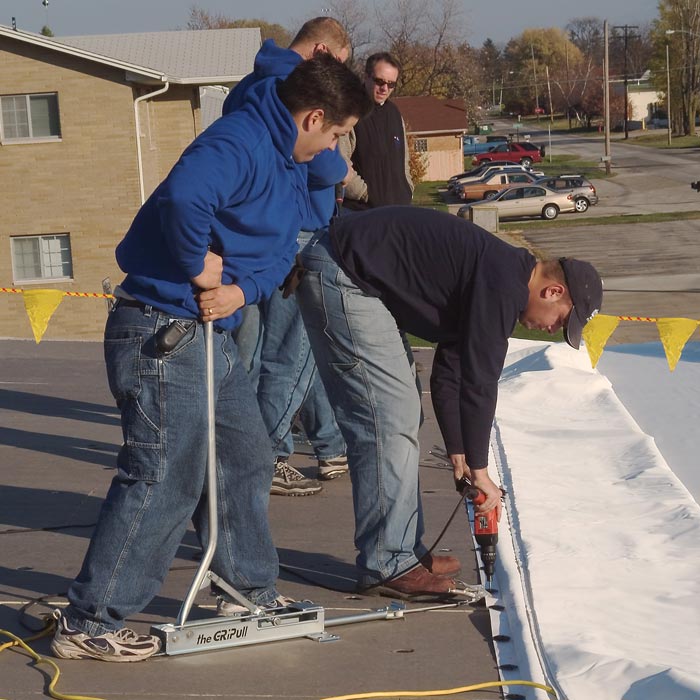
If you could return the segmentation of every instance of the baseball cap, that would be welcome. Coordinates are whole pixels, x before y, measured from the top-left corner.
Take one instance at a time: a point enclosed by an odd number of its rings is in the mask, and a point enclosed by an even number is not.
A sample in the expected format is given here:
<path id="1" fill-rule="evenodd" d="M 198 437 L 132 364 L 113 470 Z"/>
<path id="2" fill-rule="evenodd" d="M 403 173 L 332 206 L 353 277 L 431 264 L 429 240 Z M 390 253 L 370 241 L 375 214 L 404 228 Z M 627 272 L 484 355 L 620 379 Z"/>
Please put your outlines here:
<path id="1" fill-rule="evenodd" d="M 563 270 L 568 291 L 573 303 L 573 307 L 564 331 L 564 336 L 568 344 L 577 350 L 580 345 L 583 328 L 600 310 L 602 304 L 603 290 L 602 281 L 598 273 L 590 263 L 572 258 L 559 258 Z"/>

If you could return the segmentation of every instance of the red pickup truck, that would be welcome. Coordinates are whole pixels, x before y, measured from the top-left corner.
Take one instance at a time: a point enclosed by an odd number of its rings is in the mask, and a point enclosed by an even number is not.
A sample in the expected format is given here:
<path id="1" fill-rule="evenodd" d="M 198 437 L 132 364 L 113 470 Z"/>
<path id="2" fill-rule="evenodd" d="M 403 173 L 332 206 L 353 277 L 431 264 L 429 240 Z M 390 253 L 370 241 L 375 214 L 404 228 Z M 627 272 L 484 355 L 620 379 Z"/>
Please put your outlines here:
<path id="1" fill-rule="evenodd" d="M 505 143 L 497 145 L 487 152 L 476 155 L 472 162 L 475 165 L 494 160 L 504 161 L 508 161 L 521 164 L 526 167 L 528 167 L 535 163 L 541 162 L 544 155 L 544 148 L 528 142 L 522 142 L 518 143 Z"/>

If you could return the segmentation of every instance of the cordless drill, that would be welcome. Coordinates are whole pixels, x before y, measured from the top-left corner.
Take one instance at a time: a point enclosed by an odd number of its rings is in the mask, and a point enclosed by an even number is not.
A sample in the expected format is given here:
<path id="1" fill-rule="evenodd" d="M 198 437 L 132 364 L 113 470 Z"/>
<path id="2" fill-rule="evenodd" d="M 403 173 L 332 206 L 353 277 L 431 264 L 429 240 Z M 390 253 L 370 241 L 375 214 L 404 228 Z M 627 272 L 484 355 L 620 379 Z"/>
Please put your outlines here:
<path id="1" fill-rule="evenodd" d="M 496 558 L 496 546 L 498 539 L 498 529 L 497 512 L 495 508 L 485 513 L 474 512 L 474 524 L 473 533 L 476 541 L 480 548 L 482 560 L 487 581 L 487 589 L 490 589 L 493 576 Z M 475 506 L 481 505 L 486 499 L 486 495 L 478 489 L 470 489 L 467 494 Z"/>
<path id="2" fill-rule="evenodd" d="M 474 522 L 473 533 L 476 541 L 480 548 L 482 560 L 487 581 L 487 589 L 490 589 L 495 567 L 496 555 L 496 546 L 498 539 L 498 527 L 497 512 L 495 508 L 488 512 L 483 514 L 474 511 Z M 472 485 L 465 476 L 456 481 L 456 487 L 459 492 L 471 499 L 474 506 L 478 506 L 485 502 L 486 496 L 482 491 Z"/>

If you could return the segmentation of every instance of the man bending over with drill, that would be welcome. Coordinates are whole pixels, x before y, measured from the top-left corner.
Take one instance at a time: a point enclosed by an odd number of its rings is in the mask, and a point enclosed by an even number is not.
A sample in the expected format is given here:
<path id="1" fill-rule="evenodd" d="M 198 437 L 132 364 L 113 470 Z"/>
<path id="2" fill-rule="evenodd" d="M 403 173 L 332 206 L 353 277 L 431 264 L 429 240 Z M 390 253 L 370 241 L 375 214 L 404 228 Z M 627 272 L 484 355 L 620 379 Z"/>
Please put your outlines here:
<path id="1" fill-rule="evenodd" d="M 486 469 L 490 435 L 497 399 L 497 387 L 511 334 L 518 320 L 528 328 L 555 332 L 563 327 L 567 343 L 578 349 L 584 324 L 601 308 L 603 283 L 591 264 L 572 259 L 538 262 L 526 249 L 510 246 L 477 226 L 445 213 L 411 207 L 384 207 L 335 219 L 330 228 L 314 237 L 301 254 L 306 273 L 296 294 L 319 369 L 347 445 L 355 513 L 355 540 L 360 590 L 408 598 L 448 596 L 456 587 L 460 565 L 455 557 L 430 555 L 423 543 L 422 509 L 418 484 L 420 401 L 400 330 L 437 343 L 431 378 L 433 404 L 456 479 L 466 476 L 487 498 L 478 511 L 500 510 L 500 489 L 489 477 Z"/>

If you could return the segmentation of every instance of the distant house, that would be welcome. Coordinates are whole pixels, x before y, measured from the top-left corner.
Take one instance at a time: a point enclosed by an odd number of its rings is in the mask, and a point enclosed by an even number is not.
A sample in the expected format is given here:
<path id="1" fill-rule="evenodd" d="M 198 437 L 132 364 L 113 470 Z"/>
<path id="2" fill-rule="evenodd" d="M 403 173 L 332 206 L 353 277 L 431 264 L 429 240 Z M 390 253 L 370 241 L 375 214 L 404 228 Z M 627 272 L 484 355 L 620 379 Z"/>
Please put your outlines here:
<path id="1" fill-rule="evenodd" d="M 122 277 L 114 258 L 114 250 L 140 206 L 169 171 L 183 150 L 214 117 L 223 89 L 204 86 L 233 85 L 253 69 L 254 56 L 261 45 L 260 29 L 231 29 L 52 38 L 0 26 L 0 211 L 0 288 L 45 288 L 81 292 L 102 292 L 102 279 L 109 278 L 116 284 Z M 45 334 L 46 339 L 100 338 L 105 322 L 105 304 L 96 300 L 64 297 Z M 0 293 L 0 337 L 32 338 L 20 294 Z"/>
<path id="2" fill-rule="evenodd" d="M 425 180 L 446 180 L 454 174 L 463 170 L 463 162 L 462 137 L 468 130 L 466 109 L 463 101 L 455 100 L 444 100 L 430 96 L 402 97 L 394 98 L 394 102 L 400 111 L 406 125 L 407 135 L 411 138 L 413 149 L 424 154 L 427 170 Z"/>
<path id="3" fill-rule="evenodd" d="M 628 123 L 628 128 L 646 128 L 651 121 L 655 118 L 658 110 L 665 112 L 665 95 L 660 95 L 652 83 L 650 71 L 648 70 L 639 78 L 628 78 L 627 91 L 629 104 Z M 623 81 L 617 80 L 612 83 L 612 89 L 615 94 L 624 95 L 625 88 Z"/>

